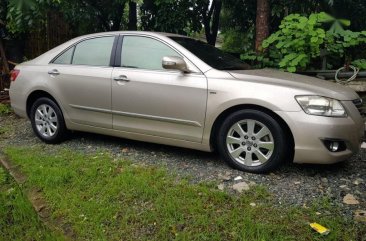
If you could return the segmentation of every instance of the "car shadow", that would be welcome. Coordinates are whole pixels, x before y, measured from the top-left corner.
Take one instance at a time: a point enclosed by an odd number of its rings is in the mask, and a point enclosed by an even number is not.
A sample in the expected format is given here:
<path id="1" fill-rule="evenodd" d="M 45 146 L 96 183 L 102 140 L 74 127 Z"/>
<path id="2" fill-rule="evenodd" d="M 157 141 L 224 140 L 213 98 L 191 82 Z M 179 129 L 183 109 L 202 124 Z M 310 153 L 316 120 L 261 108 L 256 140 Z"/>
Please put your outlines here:
<path id="1" fill-rule="evenodd" d="M 132 148 L 140 151 L 144 150 L 150 152 L 163 152 L 169 155 L 178 155 L 186 158 L 193 157 L 223 163 L 218 154 L 214 152 L 206 152 L 182 147 L 178 147 L 166 145 L 128 139 L 123 138 L 104 135 L 100 134 L 90 133 L 75 131 L 70 137 L 70 141 L 78 140 L 83 138 L 87 143 L 96 144 L 101 144 L 106 147 L 117 148 Z"/>

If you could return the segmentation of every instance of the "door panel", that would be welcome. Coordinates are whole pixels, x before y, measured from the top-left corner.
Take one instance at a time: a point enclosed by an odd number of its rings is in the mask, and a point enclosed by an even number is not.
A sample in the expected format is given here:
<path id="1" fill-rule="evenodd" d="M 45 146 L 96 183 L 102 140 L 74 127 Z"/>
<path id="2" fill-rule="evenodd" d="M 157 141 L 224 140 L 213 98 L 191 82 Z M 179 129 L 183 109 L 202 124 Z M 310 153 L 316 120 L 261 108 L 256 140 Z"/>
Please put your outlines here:
<path id="1" fill-rule="evenodd" d="M 108 128 L 112 128 L 111 99 L 111 79 L 112 67 L 101 67 L 79 66 L 51 65 L 51 69 L 57 69 L 60 75 L 50 77 L 49 83 L 52 85 L 52 89 L 57 91 L 57 95 L 72 122 L 94 126 Z"/>
<path id="2" fill-rule="evenodd" d="M 110 35 L 85 39 L 66 50 L 53 61 L 49 66 L 48 75 L 49 73 L 49 83 L 55 91 L 71 121 L 76 123 L 107 128 L 112 128 L 111 97 L 111 77 L 112 71 L 111 62 L 113 59 L 117 40 L 117 36 Z"/>
<path id="3" fill-rule="evenodd" d="M 119 130 L 195 142 L 201 142 L 203 131 L 205 118 L 207 95 L 207 81 L 204 75 L 200 73 L 195 73 L 185 74 L 179 71 L 162 69 L 162 60 L 164 56 L 177 56 L 181 57 L 175 50 L 157 39 L 141 36 L 131 36 L 123 36 L 117 51 L 116 58 L 121 58 L 121 67 L 115 67 L 112 76 L 112 100 L 113 128 Z"/>
<path id="4" fill-rule="evenodd" d="M 130 81 L 112 81 L 112 100 L 113 122 L 113 128 L 119 130 L 157 136 L 196 142 L 201 142 L 204 125 L 205 117 L 207 93 L 207 82 L 205 76 L 200 74 L 185 74 L 178 72 L 140 70 L 124 68 L 115 68 L 113 72 L 113 76 L 125 76 Z"/>

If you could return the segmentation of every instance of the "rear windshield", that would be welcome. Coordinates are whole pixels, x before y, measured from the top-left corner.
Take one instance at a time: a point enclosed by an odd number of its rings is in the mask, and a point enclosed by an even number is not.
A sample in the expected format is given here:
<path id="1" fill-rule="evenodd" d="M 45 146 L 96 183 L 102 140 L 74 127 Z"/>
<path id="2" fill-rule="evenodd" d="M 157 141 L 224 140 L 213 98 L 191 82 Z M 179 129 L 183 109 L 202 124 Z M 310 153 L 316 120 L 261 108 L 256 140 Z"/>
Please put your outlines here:
<path id="1" fill-rule="evenodd" d="M 219 70 L 245 70 L 250 69 L 250 66 L 239 59 L 216 48 L 208 44 L 201 41 L 189 38 L 172 36 L 170 38 L 178 43 L 191 52 L 203 61 L 212 67 Z"/>

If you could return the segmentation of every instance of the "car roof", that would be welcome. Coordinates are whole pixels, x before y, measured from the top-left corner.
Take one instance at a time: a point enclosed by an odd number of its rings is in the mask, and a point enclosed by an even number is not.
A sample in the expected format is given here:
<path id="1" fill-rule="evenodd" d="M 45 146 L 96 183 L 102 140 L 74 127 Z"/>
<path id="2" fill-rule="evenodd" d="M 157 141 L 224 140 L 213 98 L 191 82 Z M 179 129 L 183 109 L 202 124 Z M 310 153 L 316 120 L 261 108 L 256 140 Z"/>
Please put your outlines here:
<path id="1" fill-rule="evenodd" d="M 90 37 L 97 36 L 105 34 L 141 34 L 153 36 L 158 36 L 173 37 L 177 37 L 190 38 L 187 36 L 181 35 L 179 34 L 163 32 L 144 31 L 111 31 L 109 32 L 102 32 L 96 33 L 80 36 L 81 37 Z"/>
<path id="2" fill-rule="evenodd" d="M 50 63 L 50 61 L 67 48 L 72 45 L 75 44 L 84 39 L 97 37 L 108 36 L 116 36 L 120 34 L 123 35 L 149 36 L 161 39 L 161 40 L 170 41 L 170 44 L 181 52 L 183 51 L 187 51 L 184 56 L 188 58 L 192 63 L 193 61 L 200 71 L 205 72 L 212 68 L 196 56 L 190 52 L 173 40 L 168 38 L 171 37 L 189 38 L 189 37 L 177 34 L 171 33 L 158 32 L 144 31 L 112 31 L 110 32 L 104 32 L 94 33 L 77 37 L 66 42 L 52 49 L 32 60 L 27 62 L 30 63 L 43 64 L 45 65 Z"/>

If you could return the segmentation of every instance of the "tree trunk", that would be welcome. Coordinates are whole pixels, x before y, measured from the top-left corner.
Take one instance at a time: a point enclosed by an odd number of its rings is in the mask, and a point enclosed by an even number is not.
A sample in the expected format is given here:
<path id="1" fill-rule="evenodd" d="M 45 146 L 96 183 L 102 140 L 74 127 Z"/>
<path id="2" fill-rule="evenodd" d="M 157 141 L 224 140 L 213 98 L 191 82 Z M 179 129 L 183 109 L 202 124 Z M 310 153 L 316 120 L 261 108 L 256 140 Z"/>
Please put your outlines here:
<path id="1" fill-rule="evenodd" d="M 137 5 L 135 1 L 131 0 L 129 0 L 129 15 L 128 30 L 137 30 Z"/>
<path id="2" fill-rule="evenodd" d="M 207 43 L 211 45 L 215 46 L 216 41 L 218 33 L 219 26 L 220 14 L 222 6 L 222 0 L 213 0 L 210 8 L 208 12 L 207 13 L 208 7 L 207 7 L 205 12 L 203 15 L 203 21 L 205 32 Z M 211 22 L 211 17 L 212 19 L 212 25 Z"/>
<path id="3" fill-rule="evenodd" d="M 257 0 L 256 22 L 256 35 L 255 48 L 257 53 L 261 51 L 261 47 L 263 40 L 265 40 L 269 35 L 269 15 L 270 11 L 269 4 L 269 0 Z"/>
<path id="4" fill-rule="evenodd" d="M 3 67 L 3 71 L 5 74 L 9 74 L 10 70 L 9 71 L 9 67 L 5 53 L 5 51 L 2 39 L 0 39 L 0 56 L 3 63 L 2 62 Z"/>
<path id="5" fill-rule="evenodd" d="M 3 73 L 0 72 L 0 90 L 2 90 L 4 89 L 6 85 L 3 81 L 5 81 L 5 78 L 1 75 L 4 73 L 5 74 L 9 74 L 10 70 L 9 71 L 9 67 L 5 53 L 4 47 L 3 44 L 1 37 L 0 40 L 0 56 L 3 63 L 2 64 L 2 68 L 1 67 L 0 70 L 3 69 L 2 70 Z"/>

